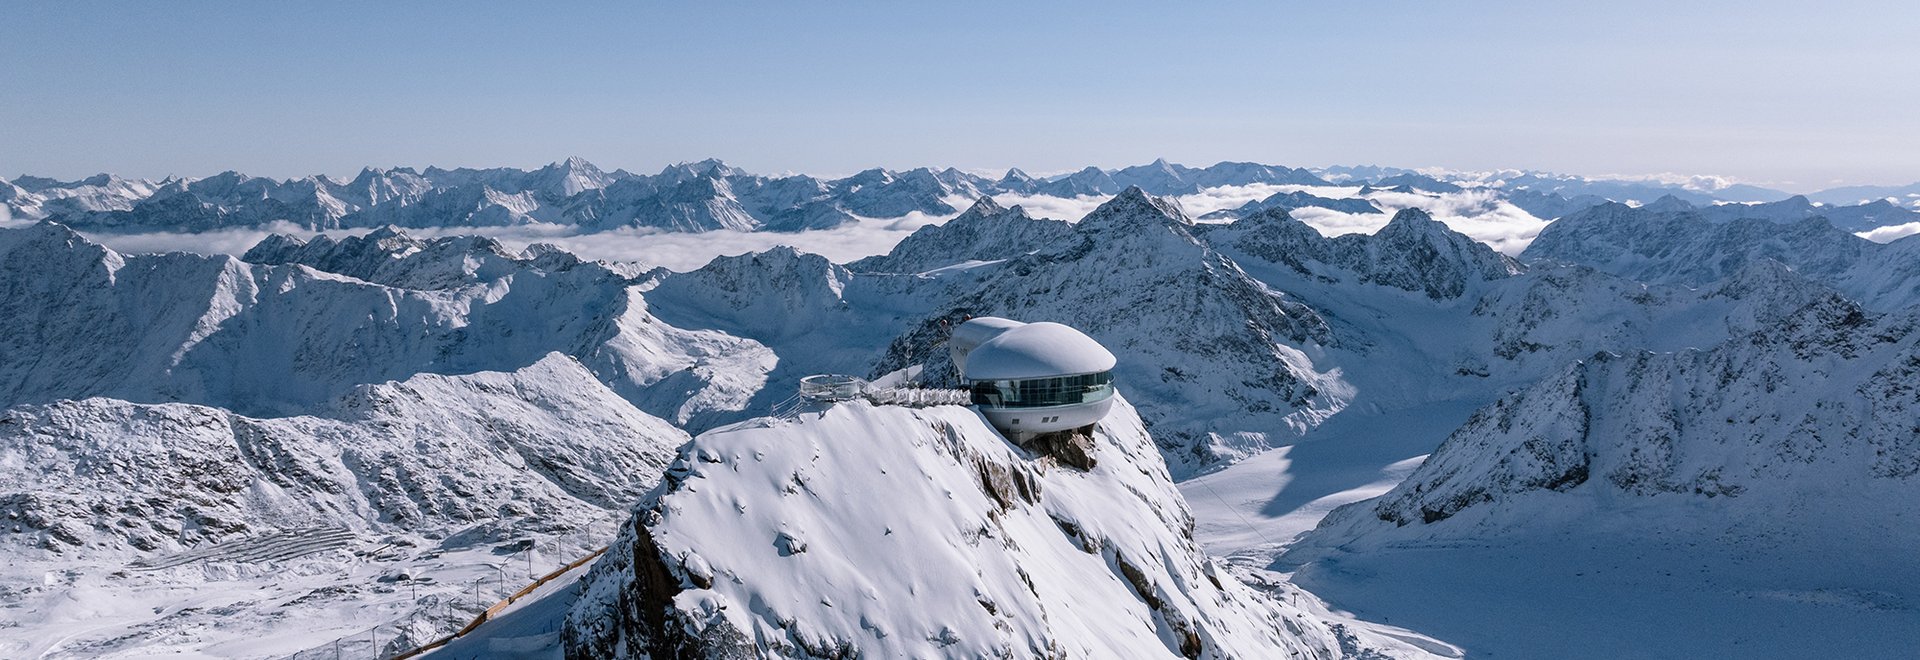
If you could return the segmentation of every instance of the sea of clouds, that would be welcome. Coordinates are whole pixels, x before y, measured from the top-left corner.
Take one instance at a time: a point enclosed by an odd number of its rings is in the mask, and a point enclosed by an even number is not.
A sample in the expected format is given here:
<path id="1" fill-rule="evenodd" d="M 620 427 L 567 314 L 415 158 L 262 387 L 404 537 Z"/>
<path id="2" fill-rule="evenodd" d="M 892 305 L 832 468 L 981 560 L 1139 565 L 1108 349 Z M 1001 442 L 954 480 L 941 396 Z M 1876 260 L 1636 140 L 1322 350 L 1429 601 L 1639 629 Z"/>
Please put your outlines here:
<path id="1" fill-rule="evenodd" d="M 868 218 L 833 229 L 788 233 L 728 231 L 686 233 L 641 229 L 626 229 L 584 233 L 565 225 L 537 224 L 515 226 L 406 229 L 408 234 L 423 238 L 475 234 L 489 236 L 516 250 L 538 242 L 557 245 L 587 259 L 641 263 L 681 271 L 696 269 L 719 256 L 761 251 L 784 245 L 841 263 L 885 252 L 918 228 L 948 221 L 954 216 L 917 214 L 887 219 Z M 1499 199 L 1492 190 L 1471 188 L 1461 193 L 1438 194 L 1376 191 L 1366 196 L 1386 213 L 1352 214 L 1317 208 L 1297 209 L 1292 215 L 1328 236 L 1380 230 L 1400 208 L 1420 208 L 1454 229 L 1511 255 L 1522 250 L 1547 223 Z M 196 233 L 87 233 L 88 237 L 120 252 L 133 253 L 183 251 L 207 254 L 241 254 L 268 235 L 278 233 L 308 238 L 321 233 L 337 236 L 365 234 L 368 229 L 315 232 L 289 223 L 272 226 Z M 1193 217 L 1263 199 L 1273 194 L 1301 191 L 1332 198 L 1356 197 L 1359 187 L 1256 184 L 1213 188 L 1175 198 L 1183 210 Z M 1062 197 L 1007 194 L 994 197 L 1003 206 L 1019 205 L 1035 217 L 1077 221 L 1111 197 L 1105 196 Z M 948 200 L 956 208 L 966 208 L 972 201 L 959 198 Z M 0 216 L 0 224 L 18 225 L 27 223 Z"/>

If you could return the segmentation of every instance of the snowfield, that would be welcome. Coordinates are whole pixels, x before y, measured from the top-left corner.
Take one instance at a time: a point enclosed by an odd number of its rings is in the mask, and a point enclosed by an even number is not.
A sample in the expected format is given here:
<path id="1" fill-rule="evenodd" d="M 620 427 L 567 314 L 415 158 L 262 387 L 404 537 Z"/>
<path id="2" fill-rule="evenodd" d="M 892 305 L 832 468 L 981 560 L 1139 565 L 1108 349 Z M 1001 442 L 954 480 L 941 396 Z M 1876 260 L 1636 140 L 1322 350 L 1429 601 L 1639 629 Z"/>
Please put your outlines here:
<path id="1" fill-rule="evenodd" d="M 1194 523 L 1132 407 L 1121 401 L 1093 435 L 1095 467 L 1086 471 L 1011 444 L 966 407 L 907 409 L 844 403 L 819 413 L 703 434 L 683 451 L 662 492 L 643 502 L 569 616 L 568 654 L 579 657 L 848 657 L 1333 657 L 1339 644 L 1330 629 L 1245 586 L 1202 552 L 1189 533 Z"/>

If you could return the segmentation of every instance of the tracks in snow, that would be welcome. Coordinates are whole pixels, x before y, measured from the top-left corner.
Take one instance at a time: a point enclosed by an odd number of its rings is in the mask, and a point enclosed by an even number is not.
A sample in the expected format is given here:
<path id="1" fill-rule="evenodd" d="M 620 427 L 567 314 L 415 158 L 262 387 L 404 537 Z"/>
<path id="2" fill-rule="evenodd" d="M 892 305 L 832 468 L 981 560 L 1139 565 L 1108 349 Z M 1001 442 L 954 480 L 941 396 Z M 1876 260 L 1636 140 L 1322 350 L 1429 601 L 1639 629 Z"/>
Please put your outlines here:
<path id="1" fill-rule="evenodd" d="M 356 533 L 343 527 L 310 527 L 291 529 L 224 543 L 172 555 L 135 561 L 129 567 L 140 570 L 159 570 L 201 561 L 263 562 L 289 559 L 328 550 L 346 547 L 359 537 Z"/>

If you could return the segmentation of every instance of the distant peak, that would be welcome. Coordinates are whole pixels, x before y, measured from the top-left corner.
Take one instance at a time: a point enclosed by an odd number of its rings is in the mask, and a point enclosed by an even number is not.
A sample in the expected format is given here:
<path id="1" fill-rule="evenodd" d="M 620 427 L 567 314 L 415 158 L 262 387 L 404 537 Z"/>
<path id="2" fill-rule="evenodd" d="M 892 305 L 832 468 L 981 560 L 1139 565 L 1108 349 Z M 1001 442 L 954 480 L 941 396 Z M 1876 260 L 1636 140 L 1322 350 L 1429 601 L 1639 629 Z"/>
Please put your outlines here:
<path id="1" fill-rule="evenodd" d="M 1399 210 L 1394 215 L 1388 224 L 1408 224 L 1415 225 L 1427 223 L 1438 223 L 1432 217 L 1430 213 L 1423 209 L 1415 207 L 1410 207 Z"/>
<path id="2" fill-rule="evenodd" d="M 1192 223 L 1173 200 L 1152 197 L 1137 185 L 1129 186 L 1110 200 L 1099 206 L 1082 221 L 1083 225 L 1130 220 L 1138 218 L 1155 219 L 1173 224 L 1186 225 Z"/>
<path id="3" fill-rule="evenodd" d="M 1696 207 L 1692 204 L 1670 193 L 1664 195 L 1652 202 L 1643 206 L 1644 209 L 1656 211 L 1671 211 L 1690 210 Z"/>
<path id="4" fill-rule="evenodd" d="M 965 214 L 982 215 L 996 215 L 1004 212 L 1007 210 L 998 203 L 991 196 L 983 195 L 976 200 L 972 206 L 968 208 Z"/>
<path id="5" fill-rule="evenodd" d="M 1009 168 L 1001 180 L 1004 181 L 1031 181 L 1032 177 L 1019 168 Z"/>
<path id="6" fill-rule="evenodd" d="M 408 234 L 398 226 L 390 224 L 386 224 L 381 226 L 366 234 L 366 239 L 375 241 L 393 238 L 411 238 Z"/>

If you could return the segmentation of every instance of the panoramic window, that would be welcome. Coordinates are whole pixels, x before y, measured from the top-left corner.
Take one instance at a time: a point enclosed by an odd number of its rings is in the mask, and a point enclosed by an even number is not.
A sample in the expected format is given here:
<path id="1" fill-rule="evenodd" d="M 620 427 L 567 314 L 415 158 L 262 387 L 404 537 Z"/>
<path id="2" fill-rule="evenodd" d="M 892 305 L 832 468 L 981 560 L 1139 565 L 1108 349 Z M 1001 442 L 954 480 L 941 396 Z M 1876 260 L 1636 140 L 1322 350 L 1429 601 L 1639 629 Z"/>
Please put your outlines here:
<path id="1" fill-rule="evenodd" d="M 1012 408 L 1026 408 L 1068 405 L 1098 401 L 1113 395 L 1112 372 L 1099 373 L 1037 379 L 976 381 L 972 386 L 973 402 L 979 405 Z"/>

